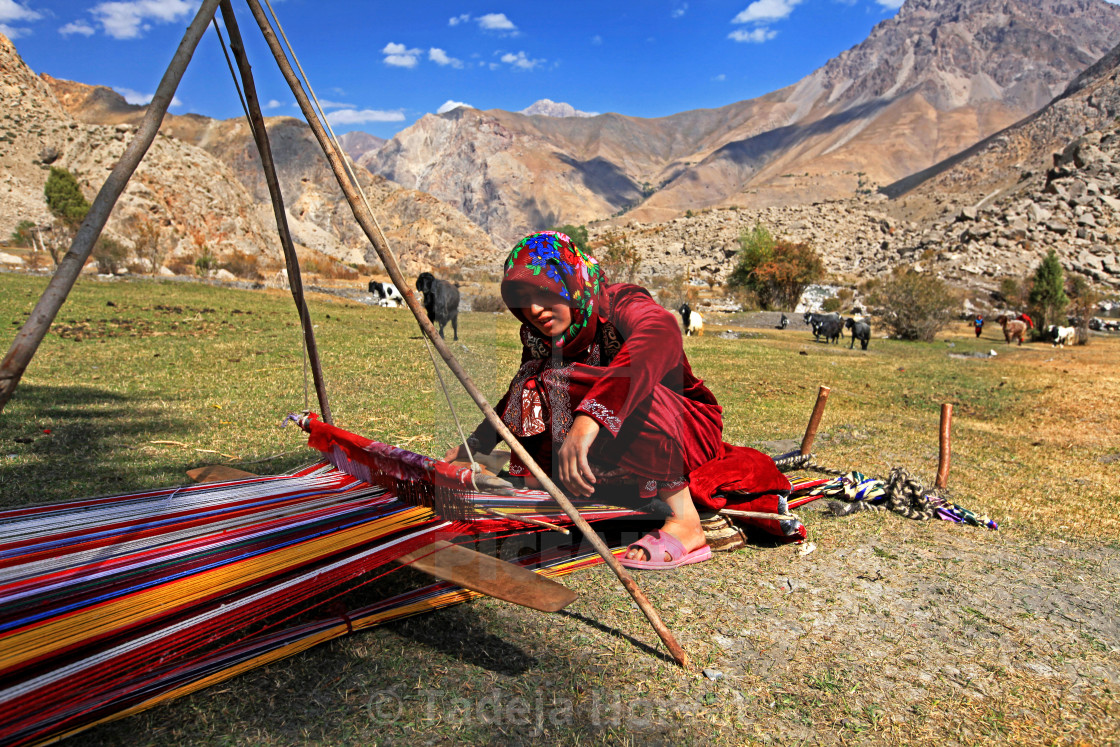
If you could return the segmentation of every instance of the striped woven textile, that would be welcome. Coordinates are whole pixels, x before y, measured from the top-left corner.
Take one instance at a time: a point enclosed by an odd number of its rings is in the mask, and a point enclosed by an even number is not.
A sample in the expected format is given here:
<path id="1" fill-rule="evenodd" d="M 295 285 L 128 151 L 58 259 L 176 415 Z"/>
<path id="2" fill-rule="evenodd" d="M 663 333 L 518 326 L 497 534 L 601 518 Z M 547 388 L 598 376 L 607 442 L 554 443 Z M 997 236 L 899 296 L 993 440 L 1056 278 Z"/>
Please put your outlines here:
<path id="1" fill-rule="evenodd" d="M 0 744 L 35 743 L 137 709 L 305 648 L 338 634 L 339 615 L 322 624 L 290 627 L 290 620 L 347 582 L 376 571 L 398 557 L 435 541 L 483 532 L 529 531 L 533 529 L 506 518 L 482 515 L 453 522 L 436 515 L 430 507 L 405 505 L 383 487 L 373 486 L 323 463 L 286 475 L 152 491 L 0 512 Z M 349 615 L 351 628 L 370 624 L 466 600 L 473 595 L 445 584 L 413 597 L 394 599 L 367 613 Z M 513 496 L 469 495 L 481 505 L 494 501 L 508 512 L 565 523 L 545 493 L 521 490 Z M 622 516 L 633 511 L 585 502 L 589 520 Z"/>

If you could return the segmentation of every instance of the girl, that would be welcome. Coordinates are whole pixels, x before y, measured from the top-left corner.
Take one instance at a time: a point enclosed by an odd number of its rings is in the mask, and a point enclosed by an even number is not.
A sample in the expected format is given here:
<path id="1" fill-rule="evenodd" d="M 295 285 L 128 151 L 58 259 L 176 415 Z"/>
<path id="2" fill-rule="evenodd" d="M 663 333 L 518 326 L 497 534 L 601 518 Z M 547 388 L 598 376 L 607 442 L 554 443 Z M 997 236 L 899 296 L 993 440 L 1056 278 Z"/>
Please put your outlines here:
<path id="1" fill-rule="evenodd" d="M 495 410 L 542 468 L 576 496 L 590 496 L 598 486 L 619 483 L 638 484 L 643 498 L 659 497 L 673 510 L 663 527 L 631 545 L 621 562 L 631 568 L 670 568 L 711 558 L 689 489 L 688 474 L 720 454 L 722 442 L 722 409 L 712 394 L 691 371 L 674 314 L 659 306 L 644 288 L 629 284 L 609 284 L 598 264 L 562 233 L 549 231 L 532 234 L 518 242 L 505 262 L 501 294 L 513 314 L 521 321 L 522 364 Z M 468 440 L 472 450 L 488 452 L 497 444 L 497 434 L 484 420 Z M 525 466 L 514 456 L 509 472 L 537 486 Z M 445 455 L 448 461 L 468 458 L 461 446 Z"/>

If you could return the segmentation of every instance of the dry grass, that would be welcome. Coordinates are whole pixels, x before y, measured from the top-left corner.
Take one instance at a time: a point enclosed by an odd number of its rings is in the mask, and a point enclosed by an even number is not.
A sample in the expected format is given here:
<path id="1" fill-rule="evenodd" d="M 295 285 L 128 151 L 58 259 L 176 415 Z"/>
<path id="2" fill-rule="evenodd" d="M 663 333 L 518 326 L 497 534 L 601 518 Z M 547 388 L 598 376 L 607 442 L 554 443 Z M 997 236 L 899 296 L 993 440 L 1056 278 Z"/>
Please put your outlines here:
<path id="1" fill-rule="evenodd" d="M 989 335 L 977 342 L 963 325 L 929 345 L 873 339 L 868 352 L 814 343 L 806 332 L 721 328 L 708 318 L 706 336 L 685 340 L 690 359 L 726 407 L 726 439 L 743 444 L 800 437 L 820 383 L 833 387 L 816 449 L 823 464 L 880 475 L 901 464 L 931 481 L 936 467 L 938 413 L 942 401 L 955 405 L 951 486 L 958 502 L 1000 520 L 1000 533 L 871 513 L 839 521 L 805 510 L 815 553 L 805 556 L 760 537 L 745 549 L 677 573 L 644 574 L 640 582 L 697 663 L 723 674 L 716 681 L 678 670 L 660 654 L 645 621 L 603 568 L 570 579 L 582 598 L 565 613 L 547 618 L 489 599 L 351 636 L 79 738 L 89 744 L 181 743 L 469 744 L 1109 744 L 1120 734 L 1120 624 L 1120 540 L 1116 519 L 1120 480 L 1120 339 L 1096 337 L 1089 347 L 1059 350 L 1037 345 L 1009 348 Z M 81 281 L 0 420 L 0 504 L 10 506 L 179 483 L 189 468 L 222 460 L 257 472 L 278 471 L 310 460 L 299 433 L 277 427 L 284 413 L 304 408 L 304 380 L 298 326 L 285 293 L 222 290 L 201 284 Z M 355 432 L 431 453 L 452 444 L 454 428 L 408 311 L 365 307 L 316 295 L 311 303 L 336 422 Z M 465 314 L 456 351 L 491 398 L 501 393 L 519 358 L 515 323 L 505 315 Z M 0 329 L 17 330 L 46 281 L 0 274 Z M 454 395 L 469 427 L 475 419 L 464 395 Z M 417 584 L 422 578 L 398 572 L 393 583 Z M 954 358 L 995 348 L 996 358 Z"/>

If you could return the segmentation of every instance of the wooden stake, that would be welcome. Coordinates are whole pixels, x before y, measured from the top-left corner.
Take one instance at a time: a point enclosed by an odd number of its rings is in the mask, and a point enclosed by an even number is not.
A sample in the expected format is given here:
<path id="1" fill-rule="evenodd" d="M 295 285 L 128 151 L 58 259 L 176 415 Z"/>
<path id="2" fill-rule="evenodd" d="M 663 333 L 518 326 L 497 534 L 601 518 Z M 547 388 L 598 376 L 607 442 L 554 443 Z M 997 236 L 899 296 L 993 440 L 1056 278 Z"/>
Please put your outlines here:
<path id="1" fill-rule="evenodd" d="M 145 154 L 154 140 L 184 72 L 218 5 L 219 0 L 205 0 L 188 28 L 159 84 L 136 134 L 106 179 L 65 255 L 28 319 L 17 334 L 0 366 L 0 412 L 11 398 L 22 376 L 80 273 L 104 227 L 113 208 Z"/>
<path id="2" fill-rule="evenodd" d="M 286 217 L 286 212 L 273 156 L 251 69 L 244 48 L 243 42 L 230 0 L 220 0 L 221 13 L 230 39 L 230 48 L 236 60 L 243 86 L 249 123 L 260 157 L 273 208 L 277 228 L 284 253 L 290 288 L 300 317 L 304 338 L 322 420 L 329 424 L 333 423 L 328 402 L 326 388 L 309 310 L 304 296 L 300 268 Z"/>
<path id="3" fill-rule="evenodd" d="M 819 388 L 817 399 L 809 422 L 800 447 L 800 452 L 802 455 L 810 453 L 817 431 L 819 424 L 822 419 L 828 396 L 831 390 L 828 386 L 821 385 Z"/>
<path id="4" fill-rule="evenodd" d="M 722 509 L 717 513 L 733 517 L 764 519 L 783 521 L 786 520 L 799 520 L 798 516 L 794 514 L 781 514 L 765 512 L 746 511 L 733 509 Z"/>
<path id="5" fill-rule="evenodd" d="M 682 667 L 690 668 L 688 657 L 637 584 L 567 498 L 539 466 L 502 421 L 462 367 L 428 319 L 414 293 L 405 280 L 382 232 L 346 173 L 341 155 L 328 137 L 289 62 L 258 0 L 246 0 L 266 40 L 308 123 L 320 144 L 357 221 L 375 249 L 392 281 L 401 292 L 408 307 L 416 319 L 419 326 L 502 440 L 506 442 L 597 551 L 633 598 L 674 658 Z"/>
<path id="6" fill-rule="evenodd" d="M 952 404 L 944 403 L 941 407 L 939 441 L 939 461 L 937 474 L 934 486 L 937 489 L 943 489 L 947 486 L 947 482 L 950 464 L 950 452 L 952 409 Z"/>

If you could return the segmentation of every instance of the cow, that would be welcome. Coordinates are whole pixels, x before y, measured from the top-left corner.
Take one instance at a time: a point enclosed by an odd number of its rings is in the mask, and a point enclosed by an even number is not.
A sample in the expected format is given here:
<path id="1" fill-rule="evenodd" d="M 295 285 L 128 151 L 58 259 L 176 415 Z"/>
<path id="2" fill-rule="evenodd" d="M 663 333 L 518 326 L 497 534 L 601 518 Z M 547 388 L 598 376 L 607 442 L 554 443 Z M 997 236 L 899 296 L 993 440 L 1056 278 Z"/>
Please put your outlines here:
<path id="1" fill-rule="evenodd" d="M 1024 335 L 1028 327 L 1026 323 L 1018 319 L 1009 319 L 1007 315 L 1001 315 L 997 318 L 997 322 L 1002 327 L 1006 343 L 1010 344 L 1013 339 L 1017 339 L 1019 347 L 1022 345 Z"/>
<path id="2" fill-rule="evenodd" d="M 851 330 L 851 341 L 849 347 L 851 350 L 854 346 L 854 342 L 858 339 L 861 343 L 861 350 L 867 350 L 871 332 L 870 324 L 864 320 L 857 320 L 853 318 L 849 318 L 845 320 L 845 328 Z"/>
<path id="3" fill-rule="evenodd" d="M 431 272 L 424 272 L 419 275 L 416 282 L 416 289 L 424 294 L 423 304 L 428 317 L 431 322 L 439 325 L 439 335 L 444 338 L 444 330 L 448 322 L 452 323 L 454 335 L 454 340 L 458 341 L 457 328 L 457 319 L 460 296 L 458 288 L 449 282 L 435 278 Z"/>
<path id="4" fill-rule="evenodd" d="M 682 303 L 678 310 L 681 316 L 684 329 L 685 337 L 694 334 L 701 337 L 703 330 L 703 319 L 700 313 L 692 311 L 690 307 L 687 303 Z"/>
<path id="5" fill-rule="evenodd" d="M 370 293 L 378 299 L 378 305 L 383 307 L 396 308 L 404 305 L 404 300 L 402 295 L 396 287 L 391 283 L 383 283 L 375 280 L 371 280 L 368 287 Z"/>
<path id="6" fill-rule="evenodd" d="M 1063 347 L 1066 345 L 1073 345 L 1076 341 L 1076 329 L 1073 327 L 1066 327 L 1055 325 L 1050 325 L 1047 329 L 1047 336 L 1051 341 L 1054 347 Z"/>

